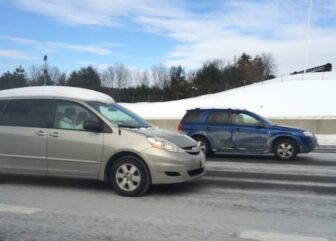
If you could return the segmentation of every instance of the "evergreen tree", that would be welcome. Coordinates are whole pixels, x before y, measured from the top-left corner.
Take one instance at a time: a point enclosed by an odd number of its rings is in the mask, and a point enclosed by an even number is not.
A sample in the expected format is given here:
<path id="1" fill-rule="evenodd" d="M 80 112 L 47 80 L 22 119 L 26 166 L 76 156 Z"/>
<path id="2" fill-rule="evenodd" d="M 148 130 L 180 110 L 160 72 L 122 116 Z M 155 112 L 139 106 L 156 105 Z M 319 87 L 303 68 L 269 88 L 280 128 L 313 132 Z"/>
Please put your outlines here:
<path id="1" fill-rule="evenodd" d="M 81 69 L 77 71 L 73 71 L 70 75 L 67 81 L 67 85 L 69 86 L 80 87 L 90 89 L 97 90 L 101 88 L 101 81 L 99 73 L 91 66 L 89 66 L 85 68 L 81 68 Z"/>

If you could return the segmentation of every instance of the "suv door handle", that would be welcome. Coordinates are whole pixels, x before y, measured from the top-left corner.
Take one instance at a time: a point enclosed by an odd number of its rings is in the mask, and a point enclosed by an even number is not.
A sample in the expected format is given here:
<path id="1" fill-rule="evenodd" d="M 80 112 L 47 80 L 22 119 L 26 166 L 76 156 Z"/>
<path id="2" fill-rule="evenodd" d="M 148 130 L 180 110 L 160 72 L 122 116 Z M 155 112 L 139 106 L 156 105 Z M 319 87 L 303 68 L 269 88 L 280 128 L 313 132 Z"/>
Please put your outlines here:
<path id="1" fill-rule="evenodd" d="M 44 131 L 40 130 L 34 133 L 38 136 L 45 136 L 46 135 Z"/>
<path id="2" fill-rule="evenodd" d="M 53 132 L 49 134 L 51 135 L 49 136 L 54 137 L 59 137 L 59 133 L 57 132 Z"/>

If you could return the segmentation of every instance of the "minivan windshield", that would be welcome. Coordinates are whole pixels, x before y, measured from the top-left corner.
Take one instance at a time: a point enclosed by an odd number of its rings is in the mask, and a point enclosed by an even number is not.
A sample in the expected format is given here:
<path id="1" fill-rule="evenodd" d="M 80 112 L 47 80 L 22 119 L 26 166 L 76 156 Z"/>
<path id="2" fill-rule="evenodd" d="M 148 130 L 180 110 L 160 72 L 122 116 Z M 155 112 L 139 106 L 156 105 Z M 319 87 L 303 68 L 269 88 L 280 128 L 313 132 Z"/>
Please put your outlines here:
<path id="1" fill-rule="evenodd" d="M 118 104 L 115 103 L 109 104 L 98 102 L 88 102 L 88 104 L 105 117 L 111 122 L 118 125 L 119 127 L 132 128 L 146 128 L 151 127 L 151 125 L 143 119 L 134 113 Z"/>

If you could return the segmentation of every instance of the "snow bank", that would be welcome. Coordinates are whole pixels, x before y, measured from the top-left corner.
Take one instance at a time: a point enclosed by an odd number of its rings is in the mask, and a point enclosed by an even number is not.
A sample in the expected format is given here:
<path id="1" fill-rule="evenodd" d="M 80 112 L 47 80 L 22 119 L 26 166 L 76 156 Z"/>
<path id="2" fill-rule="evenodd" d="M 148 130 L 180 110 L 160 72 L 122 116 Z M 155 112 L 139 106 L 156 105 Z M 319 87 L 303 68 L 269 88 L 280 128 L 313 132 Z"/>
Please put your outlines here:
<path id="1" fill-rule="evenodd" d="M 267 117 L 284 118 L 336 118 L 336 109 L 334 105 L 336 102 L 336 72 L 329 72 L 327 73 L 317 73 L 307 74 L 303 79 L 303 75 L 296 75 L 281 77 L 267 81 L 213 94 L 205 95 L 193 98 L 173 101 L 149 103 L 121 104 L 130 109 L 144 118 L 149 119 L 178 119 L 182 117 L 188 109 L 209 107 L 218 108 L 226 107 L 247 109 Z"/>

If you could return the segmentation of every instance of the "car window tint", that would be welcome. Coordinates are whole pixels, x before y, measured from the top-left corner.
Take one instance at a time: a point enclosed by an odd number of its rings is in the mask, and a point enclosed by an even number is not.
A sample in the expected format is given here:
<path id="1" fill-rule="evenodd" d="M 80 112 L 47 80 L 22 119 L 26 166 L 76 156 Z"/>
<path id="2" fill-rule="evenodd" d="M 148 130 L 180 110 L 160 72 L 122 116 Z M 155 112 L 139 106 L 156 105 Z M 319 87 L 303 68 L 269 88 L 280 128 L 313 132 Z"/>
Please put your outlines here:
<path id="1" fill-rule="evenodd" d="M 50 100 L 45 100 L 36 99 L 32 100 L 13 100 L 9 102 L 6 108 L 3 113 L 1 123 L 3 125 L 14 126 L 29 127 L 33 127 L 46 128 L 48 124 L 49 113 L 50 109 Z"/>
<path id="2" fill-rule="evenodd" d="M 80 130 L 84 130 L 84 122 L 87 121 L 92 121 L 99 122 L 99 120 L 96 116 L 96 115 L 80 104 L 68 101 L 56 101 L 55 115 L 54 122 L 54 127 L 59 129 Z"/>
<path id="3" fill-rule="evenodd" d="M 210 124 L 229 124 L 229 112 L 225 111 L 215 111 L 210 114 L 207 120 L 207 123 Z"/>
<path id="4" fill-rule="evenodd" d="M 186 123 L 196 123 L 201 115 L 203 113 L 199 111 L 189 111 L 183 119 L 183 122 Z"/>
<path id="5" fill-rule="evenodd" d="M 232 116 L 232 120 L 233 124 L 240 125 L 244 125 L 255 126 L 259 124 L 261 122 L 252 116 L 244 113 L 233 113 Z"/>

